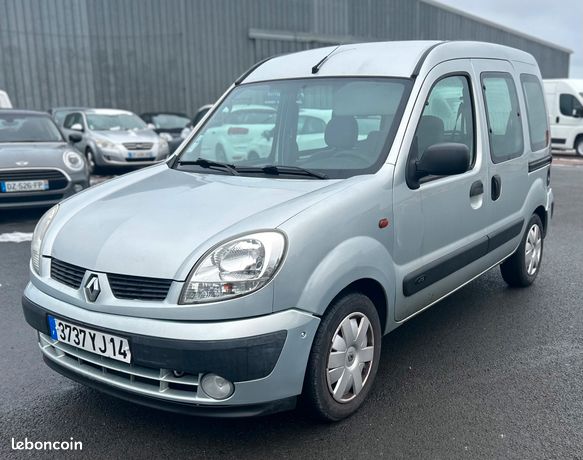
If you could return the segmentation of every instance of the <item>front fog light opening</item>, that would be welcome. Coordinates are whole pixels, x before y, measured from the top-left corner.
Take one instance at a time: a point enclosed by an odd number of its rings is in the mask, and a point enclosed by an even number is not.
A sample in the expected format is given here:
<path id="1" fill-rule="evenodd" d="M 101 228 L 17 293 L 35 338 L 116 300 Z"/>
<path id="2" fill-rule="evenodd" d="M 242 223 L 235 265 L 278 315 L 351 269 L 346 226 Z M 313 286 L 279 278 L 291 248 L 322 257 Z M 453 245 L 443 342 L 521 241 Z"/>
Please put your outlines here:
<path id="1" fill-rule="evenodd" d="M 228 380 L 216 374 L 208 373 L 201 378 L 201 387 L 205 394 L 211 398 L 217 400 L 223 400 L 228 398 L 234 393 L 234 384 Z"/>

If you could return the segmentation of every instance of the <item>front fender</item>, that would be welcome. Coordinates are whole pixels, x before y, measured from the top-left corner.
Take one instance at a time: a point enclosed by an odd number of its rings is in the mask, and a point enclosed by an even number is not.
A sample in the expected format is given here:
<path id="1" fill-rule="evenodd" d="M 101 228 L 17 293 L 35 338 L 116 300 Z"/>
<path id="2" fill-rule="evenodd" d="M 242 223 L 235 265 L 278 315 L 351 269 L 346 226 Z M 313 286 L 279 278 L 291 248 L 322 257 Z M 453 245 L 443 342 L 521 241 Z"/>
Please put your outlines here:
<path id="1" fill-rule="evenodd" d="M 357 236 L 344 241 L 336 246 L 319 263 L 309 276 L 305 285 L 299 296 L 298 306 L 309 310 L 318 315 L 323 315 L 334 298 L 344 289 L 353 282 L 363 279 L 371 279 L 379 283 L 384 290 L 389 310 L 394 306 L 395 278 L 391 256 L 385 247 L 377 240 L 368 236 Z M 395 317 L 388 310 L 386 318 Z"/>

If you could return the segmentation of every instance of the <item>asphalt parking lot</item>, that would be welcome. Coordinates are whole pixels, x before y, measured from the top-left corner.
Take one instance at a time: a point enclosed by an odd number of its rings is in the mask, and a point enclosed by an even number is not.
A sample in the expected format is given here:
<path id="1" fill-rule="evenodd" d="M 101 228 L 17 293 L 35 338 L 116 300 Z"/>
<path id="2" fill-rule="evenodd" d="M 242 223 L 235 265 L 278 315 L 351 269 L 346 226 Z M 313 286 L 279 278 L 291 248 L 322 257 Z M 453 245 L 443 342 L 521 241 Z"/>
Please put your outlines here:
<path id="1" fill-rule="evenodd" d="M 19 301 L 28 277 L 29 242 L 0 242 L 0 291 L 2 322 L 0 338 L 0 380 L 2 391 L 0 402 L 0 459 L 22 455 L 55 456 L 49 453 L 11 451 L 11 440 L 68 440 L 72 438 L 83 443 L 83 452 L 67 452 L 67 456 L 149 458 L 179 458 L 186 457 L 265 458 L 282 457 L 321 458 L 581 458 L 583 452 L 583 283 L 581 277 L 583 254 L 583 162 L 568 158 L 554 162 L 552 180 L 556 198 L 555 217 L 545 247 L 542 271 L 534 286 L 525 290 L 507 288 L 496 268 L 384 338 L 382 358 L 375 386 L 363 408 L 354 417 L 334 425 L 315 423 L 300 411 L 247 420 L 224 420 L 193 418 L 152 410 L 114 399 L 72 382 L 53 372 L 42 362 L 34 331 L 24 323 Z M 0 212 L 0 233 L 31 232 L 42 211 Z"/>

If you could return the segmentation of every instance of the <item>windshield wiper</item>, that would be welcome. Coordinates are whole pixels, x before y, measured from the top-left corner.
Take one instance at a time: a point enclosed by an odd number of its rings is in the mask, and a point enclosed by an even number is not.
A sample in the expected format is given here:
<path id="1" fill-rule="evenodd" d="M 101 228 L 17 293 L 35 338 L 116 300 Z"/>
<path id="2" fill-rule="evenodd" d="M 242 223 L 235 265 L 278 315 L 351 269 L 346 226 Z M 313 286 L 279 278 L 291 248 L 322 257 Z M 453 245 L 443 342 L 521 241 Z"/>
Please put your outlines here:
<path id="1" fill-rule="evenodd" d="M 266 165 L 261 167 L 242 167 L 238 168 L 238 171 L 243 173 L 248 172 L 262 172 L 266 174 L 273 175 L 298 175 L 312 177 L 319 179 L 328 179 L 328 176 L 322 173 L 296 166 L 282 165 Z"/>
<path id="2" fill-rule="evenodd" d="M 239 173 L 234 165 L 225 163 L 217 162 L 198 157 L 196 160 L 191 161 L 181 160 L 177 161 L 179 165 L 194 165 L 199 166 L 205 168 L 220 168 L 229 171 L 233 175 L 239 175 Z"/>

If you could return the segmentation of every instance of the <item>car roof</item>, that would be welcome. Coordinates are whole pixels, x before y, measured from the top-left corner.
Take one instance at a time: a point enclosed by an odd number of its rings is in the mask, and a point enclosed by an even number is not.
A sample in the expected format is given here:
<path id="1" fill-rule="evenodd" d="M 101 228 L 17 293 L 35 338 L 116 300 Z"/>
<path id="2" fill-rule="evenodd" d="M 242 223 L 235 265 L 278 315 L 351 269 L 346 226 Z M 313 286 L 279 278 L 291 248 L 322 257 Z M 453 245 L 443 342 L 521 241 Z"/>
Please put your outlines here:
<path id="1" fill-rule="evenodd" d="M 482 58 L 520 61 L 537 66 L 531 54 L 510 47 L 484 42 L 462 41 L 392 41 L 390 42 L 377 42 L 346 44 L 303 51 L 271 58 L 253 68 L 240 78 L 238 82 L 247 83 L 281 79 L 344 76 L 395 77 L 410 78 L 417 75 L 424 68 L 430 68 L 443 61 L 464 58 Z M 315 75 L 312 71 L 313 67 L 331 53 Z"/>
<path id="2" fill-rule="evenodd" d="M 118 115 L 125 114 L 134 115 L 134 113 L 130 111 L 120 109 L 104 108 L 87 108 L 80 110 L 85 113 L 90 114 L 114 115 Z"/>
<path id="3" fill-rule="evenodd" d="M 49 114 L 43 111 L 24 110 L 18 109 L 0 109 L 0 115 L 6 114 L 18 116 L 39 116 L 51 118 Z"/>
<path id="4" fill-rule="evenodd" d="M 78 111 L 86 109 L 84 108 L 86 107 L 72 106 L 70 107 L 56 107 L 49 109 L 52 113 L 59 111 Z"/>
<path id="5" fill-rule="evenodd" d="M 145 116 L 168 115 L 173 115 L 182 117 L 187 118 L 189 118 L 185 113 L 168 111 L 159 111 L 157 112 L 145 112 L 140 114 L 140 117 Z"/>

